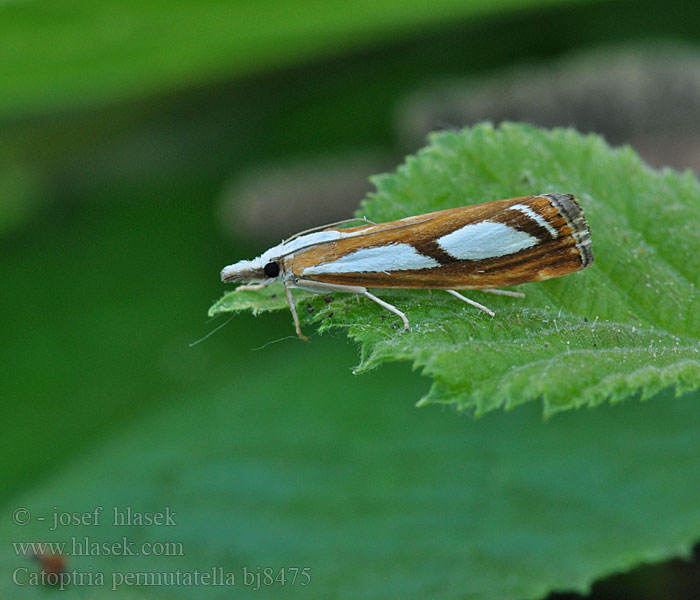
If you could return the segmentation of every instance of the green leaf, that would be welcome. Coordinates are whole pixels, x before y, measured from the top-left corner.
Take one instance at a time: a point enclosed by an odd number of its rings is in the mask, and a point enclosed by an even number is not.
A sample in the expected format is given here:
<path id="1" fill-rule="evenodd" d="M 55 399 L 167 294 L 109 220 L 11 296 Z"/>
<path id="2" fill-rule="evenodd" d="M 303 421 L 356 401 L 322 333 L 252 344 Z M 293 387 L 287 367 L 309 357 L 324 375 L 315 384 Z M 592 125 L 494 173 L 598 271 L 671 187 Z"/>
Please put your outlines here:
<path id="1" fill-rule="evenodd" d="M 505 600 L 542 597 L 552 590 L 585 590 L 596 577 L 674 555 L 687 555 L 700 530 L 698 515 L 700 438 L 697 434 L 700 396 L 695 393 L 675 402 L 671 412 L 666 398 L 591 411 L 572 411 L 544 424 L 534 404 L 509 414 L 497 412 L 479 421 L 457 419 L 448 411 L 416 411 L 408 400 L 422 381 L 396 365 L 364 378 L 361 395 L 344 365 L 354 351 L 329 338 L 305 346 L 303 355 L 277 345 L 230 366 L 230 375 L 207 391 L 168 398 L 151 418 L 133 421 L 45 473 L 3 506 L 0 524 L 0 598 L 45 599 L 51 590 L 13 583 L 13 574 L 22 582 L 38 568 L 34 562 L 16 553 L 12 542 L 40 541 L 117 544 L 125 537 L 135 551 L 144 543 L 180 543 L 183 552 L 171 556 L 83 554 L 66 557 L 69 572 L 104 574 L 104 585 L 73 582 L 60 598 L 155 598 L 162 600 L 193 598 L 368 598 Z M 117 594 L 111 591 L 113 574 L 145 574 L 207 572 L 217 565 L 237 576 L 237 586 L 120 584 Z M 257 591 L 243 582 L 243 569 L 310 567 L 311 583 L 306 587 L 265 584 Z M 113 510 L 174 511 L 176 526 L 114 526 Z M 104 507 L 99 524 L 70 524 L 51 531 L 53 511 L 91 513 L 99 506 Z M 10 517 L 17 508 L 28 508 L 32 517 L 28 525 L 13 524 Z"/>
<path id="2" fill-rule="evenodd" d="M 251 310 L 254 315 L 269 311 L 279 310 L 288 307 L 283 286 L 280 284 L 274 284 L 257 290 L 250 290 L 243 287 L 239 287 L 232 293 L 226 294 L 210 308 L 209 313 L 212 317 L 225 312 L 234 312 L 244 310 Z"/>
<path id="3" fill-rule="evenodd" d="M 37 173 L 32 169 L 21 163 L 8 161 L 0 165 L 0 237 L 22 224 L 31 218 L 41 205 L 44 200 L 43 182 Z"/>
<path id="4" fill-rule="evenodd" d="M 386 361 L 409 361 L 435 382 L 421 403 L 441 402 L 478 415 L 500 407 L 509 408 L 541 397 L 546 415 L 579 406 L 621 401 L 635 395 L 643 400 L 670 386 L 678 394 L 700 387 L 700 192 L 694 175 L 652 170 L 629 148 L 613 150 L 600 138 L 565 129 L 546 131 L 523 125 L 505 124 L 498 128 L 483 124 L 464 131 L 433 134 L 430 144 L 393 173 L 373 178 L 377 189 L 357 212 L 379 222 L 441 209 L 528 194 L 550 192 L 574 193 L 579 199 L 591 227 L 595 264 L 587 270 L 557 279 L 520 286 L 524 300 L 473 293 L 469 295 L 496 310 L 495 319 L 458 301 L 443 292 L 383 291 L 376 292 L 408 315 L 412 330 L 403 333 L 395 316 L 371 302 L 336 293 L 332 302 L 306 297 L 307 310 L 299 310 L 307 324 L 318 323 L 321 331 L 334 327 L 346 328 L 350 337 L 361 343 L 361 361 L 356 372 L 366 371 Z M 214 311 L 250 308 L 250 296 L 245 305 L 233 303 L 238 292 L 232 292 Z"/>

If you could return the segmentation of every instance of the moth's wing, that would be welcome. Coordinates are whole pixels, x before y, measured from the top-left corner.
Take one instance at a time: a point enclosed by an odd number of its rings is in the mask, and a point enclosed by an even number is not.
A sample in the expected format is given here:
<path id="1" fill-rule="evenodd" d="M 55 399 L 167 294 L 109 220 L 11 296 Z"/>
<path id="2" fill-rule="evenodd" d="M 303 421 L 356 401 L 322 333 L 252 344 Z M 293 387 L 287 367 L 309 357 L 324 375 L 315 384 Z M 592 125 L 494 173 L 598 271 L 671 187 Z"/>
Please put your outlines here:
<path id="1" fill-rule="evenodd" d="M 359 234 L 311 247 L 293 257 L 292 270 L 296 277 L 329 283 L 370 287 L 457 289 L 474 289 L 508 286 L 560 276 L 585 268 L 594 260 L 590 249 L 590 235 L 582 212 L 573 196 L 566 194 L 550 194 L 509 199 L 436 212 L 373 226 L 356 228 Z"/>

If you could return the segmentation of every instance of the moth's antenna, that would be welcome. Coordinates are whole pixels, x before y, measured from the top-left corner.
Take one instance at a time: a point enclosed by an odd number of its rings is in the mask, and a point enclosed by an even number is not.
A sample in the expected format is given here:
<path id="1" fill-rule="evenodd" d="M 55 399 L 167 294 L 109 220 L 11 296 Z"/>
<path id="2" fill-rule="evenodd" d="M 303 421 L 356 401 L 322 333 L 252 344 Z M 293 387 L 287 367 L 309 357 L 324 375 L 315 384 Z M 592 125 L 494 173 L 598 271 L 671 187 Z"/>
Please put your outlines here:
<path id="1" fill-rule="evenodd" d="M 429 221 L 433 219 L 432 217 L 423 220 L 410 223 L 406 223 L 387 228 L 374 231 L 366 232 L 361 231 L 357 233 L 346 236 L 344 240 L 361 237 L 364 237 L 389 231 L 421 224 Z M 325 244 L 337 240 L 327 240 L 316 242 L 296 248 L 278 256 L 275 260 L 278 260 L 285 257 L 318 245 Z"/>
<path id="2" fill-rule="evenodd" d="M 235 314 L 234 314 L 222 324 L 218 326 L 210 332 L 203 337 L 189 344 L 189 347 L 192 347 L 196 345 L 205 340 L 225 326 L 234 318 Z"/>
<path id="3" fill-rule="evenodd" d="M 357 221 L 362 221 L 368 224 L 372 225 L 376 225 L 376 223 L 365 218 L 361 217 L 362 218 L 351 218 L 320 226 L 319 226 L 304 230 L 293 235 L 289 238 L 283 241 L 283 245 L 302 235 L 321 230 L 333 227 L 340 225 Z"/>

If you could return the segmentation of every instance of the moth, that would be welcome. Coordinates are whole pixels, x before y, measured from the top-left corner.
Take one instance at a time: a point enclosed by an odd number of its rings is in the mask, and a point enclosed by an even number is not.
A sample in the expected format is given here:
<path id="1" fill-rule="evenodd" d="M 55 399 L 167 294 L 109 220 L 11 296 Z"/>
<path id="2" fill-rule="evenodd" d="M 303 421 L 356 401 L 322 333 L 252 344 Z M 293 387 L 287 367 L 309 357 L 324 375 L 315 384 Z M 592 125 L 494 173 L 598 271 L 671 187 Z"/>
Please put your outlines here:
<path id="1" fill-rule="evenodd" d="M 246 290 L 260 288 L 279 280 L 283 283 L 297 335 L 305 340 L 290 289 L 296 288 L 315 293 L 345 292 L 364 296 L 400 317 L 406 331 L 409 327 L 408 317 L 399 309 L 369 292 L 367 288 L 440 289 L 494 316 L 493 311 L 461 294 L 455 290 L 475 290 L 523 298 L 521 293 L 503 290 L 497 288 L 562 276 L 588 267 L 594 262 L 589 228 L 581 208 L 573 194 L 548 193 L 500 200 L 408 217 L 384 223 L 375 223 L 365 219 L 350 219 L 306 230 L 296 234 L 252 260 L 243 260 L 222 268 L 222 282 L 244 282 Z M 362 225 L 344 228 L 338 226 L 362 220 Z"/>

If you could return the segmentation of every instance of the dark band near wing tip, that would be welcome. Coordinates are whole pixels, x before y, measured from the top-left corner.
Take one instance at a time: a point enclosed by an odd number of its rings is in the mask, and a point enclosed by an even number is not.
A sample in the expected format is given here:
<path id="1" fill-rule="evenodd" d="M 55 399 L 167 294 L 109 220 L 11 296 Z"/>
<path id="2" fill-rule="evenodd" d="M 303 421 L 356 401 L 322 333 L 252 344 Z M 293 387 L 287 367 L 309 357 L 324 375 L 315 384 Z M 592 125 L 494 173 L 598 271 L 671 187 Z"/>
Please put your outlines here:
<path id="1" fill-rule="evenodd" d="M 582 267 L 584 268 L 593 263 L 594 259 L 592 248 L 590 232 L 585 216 L 578 202 L 573 194 L 547 193 L 540 196 L 548 198 L 564 217 L 571 230 L 581 257 Z"/>

